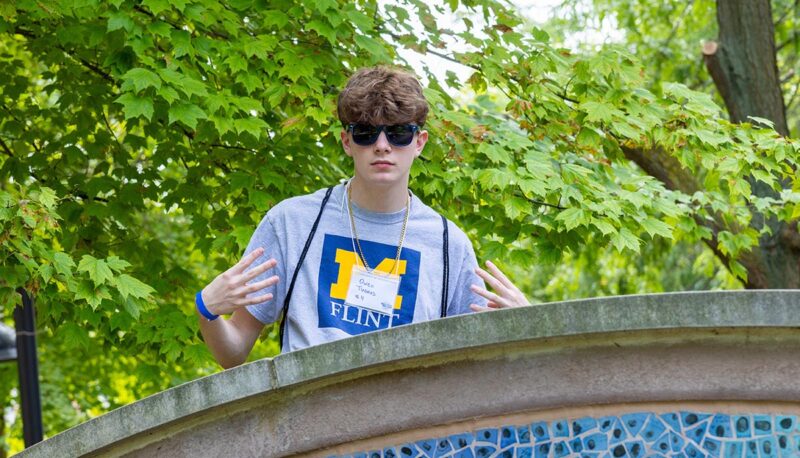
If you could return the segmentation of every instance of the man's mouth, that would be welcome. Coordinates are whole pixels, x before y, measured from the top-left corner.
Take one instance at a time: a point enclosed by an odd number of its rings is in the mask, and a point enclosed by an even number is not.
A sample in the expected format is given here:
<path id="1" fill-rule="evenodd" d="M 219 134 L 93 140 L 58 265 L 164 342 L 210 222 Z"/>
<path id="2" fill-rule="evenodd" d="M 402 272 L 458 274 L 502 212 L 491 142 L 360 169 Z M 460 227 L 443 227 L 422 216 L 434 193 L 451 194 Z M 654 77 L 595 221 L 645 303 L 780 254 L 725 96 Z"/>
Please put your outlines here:
<path id="1" fill-rule="evenodd" d="M 394 165 L 392 162 L 388 161 L 375 161 L 370 165 Z"/>

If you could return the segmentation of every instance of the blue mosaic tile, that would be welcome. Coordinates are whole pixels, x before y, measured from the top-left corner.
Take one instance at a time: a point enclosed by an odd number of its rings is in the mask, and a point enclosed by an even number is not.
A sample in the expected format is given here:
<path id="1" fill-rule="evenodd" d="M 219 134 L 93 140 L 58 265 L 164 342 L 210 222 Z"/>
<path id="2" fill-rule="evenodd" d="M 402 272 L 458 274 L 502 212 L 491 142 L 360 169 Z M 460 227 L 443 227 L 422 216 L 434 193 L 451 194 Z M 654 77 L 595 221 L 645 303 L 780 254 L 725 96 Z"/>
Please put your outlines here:
<path id="1" fill-rule="evenodd" d="M 745 458 L 758 458 L 758 443 L 754 440 L 750 440 L 746 442 L 745 449 Z"/>
<path id="2" fill-rule="evenodd" d="M 532 448 L 530 447 L 518 447 L 516 450 L 516 458 L 532 458 Z"/>
<path id="3" fill-rule="evenodd" d="M 778 443 L 779 453 L 782 458 L 794 457 L 795 453 L 793 451 L 791 446 L 791 442 L 790 438 L 786 435 L 779 435 L 778 438 Z"/>
<path id="4" fill-rule="evenodd" d="M 531 432 L 534 437 L 537 441 L 549 440 L 550 438 L 549 434 L 548 425 L 546 422 L 537 422 L 530 425 Z"/>
<path id="5" fill-rule="evenodd" d="M 681 422 L 684 429 L 690 428 L 699 423 L 710 417 L 710 415 L 706 414 L 701 414 L 693 412 L 681 412 Z"/>
<path id="6" fill-rule="evenodd" d="M 518 440 L 520 444 L 526 444 L 531 442 L 530 433 L 530 429 L 526 426 L 521 426 L 517 427 L 517 434 Z"/>
<path id="7" fill-rule="evenodd" d="M 452 455 L 455 458 L 474 458 L 474 456 L 473 452 L 471 448 L 469 448 L 456 452 Z"/>
<path id="8" fill-rule="evenodd" d="M 797 417 L 793 416 L 777 416 L 776 419 L 775 430 L 779 432 L 788 433 L 794 432 L 797 424 Z"/>
<path id="9" fill-rule="evenodd" d="M 664 453 L 668 453 L 671 451 L 671 447 L 669 438 L 671 433 L 665 432 L 659 436 L 657 440 L 655 440 L 651 447 L 651 449 L 657 452 Z"/>
<path id="10" fill-rule="evenodd" d="M 353 455 L 353 458 L 367 458 L 367 454 L 365 453 L 358 453 Z"/>
<path id="11" fill-rule="evenodd" d="M 427 457 L 433 458 L 434 452 L 436 448 L 436 440 L 431 439 L 429 440 L 420 441 L 416 443 L 418 450 Z"/>
<path id="12" fill-rule="evenodd" d="M 688 458 L 705 458 L 706 454 L 690 442 L 685 446 L 684 452 Z"/>
<path id="13" fill-rule="evenodd" d="M 569 446 L 572 452 L 577 454 L 583 451 L 583 444 L 581 439 L 580 438 L 576 438 L 569 442 Z"/>
<path id="14" fill-rule="evenodd" d="M 744 445 L 740 442 L 725 442 L 723 449 L 723 458 L 742 458 L 744 451 Z"/>
<path id="15" fill-rule="evenodd" d="M 691 429 L 685 432 L 686 437 L 690 440 L 694 442 L 699 445 L 702 441 L 706 435 L 708 425 L 706 423 L 702 423 Z"/>
<path id="16" fill-rule="evenodd" d="M 793 441 L 793 450 L 799 452 L 800 452 L 800 435 L 794 435 L 793 438 L 792 443 Z"/>
<path id="17" fill-rule="evenodd" d="M 721 451 L 721 443 L 719 440 L 713 439 L 710 437 L 706 437 L 702 444 L 702 448 L 707 452 L 709 456 L 716 457 L 720 457 Z"/>
<path id="18" fill-rule="evenodd" d="M 686 441 L 683 437 L 674 431 L 669 431 L 669 442 L 672 452 L 678 452 L 683 450 Z"/>
<path id="19" fill-rule="evenodd" d="M 620 420 L 617 419 L 610 433 L 610 440 L 609 442 L 611 445 L 623 442 L 627 439 L 628 435 Z"/>
<path id="20" fill-rule="evenodd" d="M 383 457 L 386 458 L 396 458 L 399 456 L 398 455 L 394 448 L 385 448 L 383 452 Z"/>
<path id="21" fill-rule="evenodd" d="M 537 444 L 534 448 L 534 452 L 535 458 L 545 458 L 549 456 L 551 448 L 551 443 L 547 442 Z"/>
<path id="22" fill-rule="evenodd" d="M 643 439 L 647 442 L 652 442 L 656 440 L 662 436 L 666 429 L 664 424 L 656 415 L 651 415 L 644 429 L 640 434 Z"/>
<path id="23" fill-rule="evenodd" d="M 772 420 L 770 416 L 762 415 L 755 415 L 753 418 L 753 430 L 755 436 L 761 436 L 771 434 L 772 430 Z"/>
<path id="24" fill-rule="evenodd" d="M 666 414 L 661 414 L 660 416 L 661 420 L 676 432 L 679 433 L 682 431 L 678 414 L 674 413 L 668 413 Z"/>
<path id="25" fill-rule="evenodd" d="M 475 439 L 476 439 L 476 442 L 485 443 L 490 443 L 496 445 L 498 442 L 498 429 L 483 429 L 478 431 L 477 431 Z"/>
<path id="26" fill-rule="evenodd" d="M 584 440 L 584 449 L 589 451 L 602 450 L 606 450 L 608 447 L 608 439 L 607 434 L 599 433 L 600 432 L 587 436 Z"/>
<path id="27" fill-rule="evenodd" d="M 736 433 L 736 438 L 747 438 L 751 437 L 750 424 L 751 422 L 749 417 L 745 416 L 737 416 L 735 420 L 734 426 Z"/>
<path id="28" fill-rule="evenodd" d="M 606 416 L 598 420 L 599 427 L 601 432 L 608 432 L 614 425 L 617 419 L 613 416 Z"/>
<path id="29" fill-rule="evenodd" d="M 553 450 L 555 458 L 559 458 L 568 455 L 570 451 L 569 447 L 565 441 L 560 441 L 553 444 Z"/>
<path id="30" fill-rule="evenodd" d="M 463 433 L 449 436 L 449 440 L 454 450 L 458 450 L 462 449 L 471 445 L 473 441 L 473 437 L 471 434 Z"/>
<path id="31" fill-rule="evenodd" d="M 517 443 L 516 428 L 512 427 L 503 427 L 500 432 L 500 447 L 503 448 L 507 447 L 509 445 Z"/>
<path id="32" fill-rule="evenodd" d="M 597 422 L 595 418 L 589 417 L 584 417 L 586 418 L 579 419 L 572 422 L 572 427 L 573 435 L 576 436 L 592 430 L 597 428 Z"/>
<path id="33" fill-rule="evenodd" d="M 733 437 L 733 431 L 731 427 L 731 419 L 729 415 L 717 414 L 712 419 L 710 425 L 709 431 L 709 435 L 716 437 L 724 438 Z"/>
<path id="34" fill-rule="evenodd" d="M 633 458 L 640 458 L 644 456 L 645 452 L 645 448 L 644 444 L 640 441 L 633 441 L 625 443 L 625 447 L 629 456 Z"/>
<path id="35" fill-rule="evenodd" d="M 636 413 L 634 414 L 629 414 L 621 416 L 623 424 L 627 429 L 631 436 L 636 436 L 643 427 L 647 418 L 649 414 L 645 413 Z"/>
<path id="36" fill-rule="evenodd" d="M 509 448 L 500 452 L 495 455 L 494 454 L 494 458 L 513 458 L 513 448 Z"/>
<path id="37" fill-rule="evenodd" d="M 371 458 L 382 458 L 382 454 L 381 451 L 372 451 L 368 453 L 368 457 Z"/>
<path id="38" fill-rule="evenodd" d="M 778 451 L 774 439 L 770 437 L 766 438 L 760 439 L 758 441 L 759 454 L 761 458 L 778 458 Z"/>
<path id="39" fill-rule="evenodd" d="M 401 446 L 399 451 L 402 458 L 409 458 L 416 457 L 419 453 L 415 445 L 413 444 L 406 444 Z"/>
<path id="40" fill-rule="evenodd" d="M 488 458 L 492 456 L 496 451 L 496 447 L 485 445 L 476 446 L 474 450 L 475 456 L 477 458 Z"/>
<path id="41" fill-rule="evenodd" d="M 568 424 L 566 420 L 561 420 L 554 423 L 553 428 L 553 437 L 569 437 L 569 431 Z"/>
<path id="42" fill-rule="evenodd" d="M 452 444 L 450 442 L 446 437 L 437 441 L 436 446 L 434 453 L 434 458 L 438 458 L 443 457 L 453 450 Z"/>

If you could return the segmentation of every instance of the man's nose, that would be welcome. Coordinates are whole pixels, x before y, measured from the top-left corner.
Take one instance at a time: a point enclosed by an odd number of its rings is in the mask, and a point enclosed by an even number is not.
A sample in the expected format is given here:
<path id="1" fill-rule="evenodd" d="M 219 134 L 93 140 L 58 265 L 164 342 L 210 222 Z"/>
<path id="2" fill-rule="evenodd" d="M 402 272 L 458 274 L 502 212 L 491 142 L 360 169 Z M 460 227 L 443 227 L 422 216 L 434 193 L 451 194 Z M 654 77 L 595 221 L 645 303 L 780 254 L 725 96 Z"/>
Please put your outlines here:
<path id="1" fill-rule="evenodd" d="M 376 151 L 389 151 L 391 147 L 390 143 L 389 143 L 387 138 L 385 132 L 381 131 L 379 136 L 375 143 L 374 147 Z"/>

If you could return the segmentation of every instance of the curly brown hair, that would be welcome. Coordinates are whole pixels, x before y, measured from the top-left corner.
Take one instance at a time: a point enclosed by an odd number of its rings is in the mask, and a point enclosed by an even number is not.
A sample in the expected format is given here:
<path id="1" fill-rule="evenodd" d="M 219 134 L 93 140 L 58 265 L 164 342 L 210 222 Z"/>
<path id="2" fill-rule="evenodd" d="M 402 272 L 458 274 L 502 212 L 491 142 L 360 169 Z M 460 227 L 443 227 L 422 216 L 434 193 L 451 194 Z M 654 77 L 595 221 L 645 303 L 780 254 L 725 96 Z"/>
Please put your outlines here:
<path id="1" fill-rule="evenodd" d="M 360 123 L 374 125 L 390 125 L 414 123 L 421 127 L 424 126 L 429 109 L 428 103 L 423 94 L 421 85 L 415 76 L 401 69 L 384 66 L 359 69 L 348 81 L 343 91 L 339 94 L 337 110 L 340 121 L 346 126 L 351 123 Z"/>

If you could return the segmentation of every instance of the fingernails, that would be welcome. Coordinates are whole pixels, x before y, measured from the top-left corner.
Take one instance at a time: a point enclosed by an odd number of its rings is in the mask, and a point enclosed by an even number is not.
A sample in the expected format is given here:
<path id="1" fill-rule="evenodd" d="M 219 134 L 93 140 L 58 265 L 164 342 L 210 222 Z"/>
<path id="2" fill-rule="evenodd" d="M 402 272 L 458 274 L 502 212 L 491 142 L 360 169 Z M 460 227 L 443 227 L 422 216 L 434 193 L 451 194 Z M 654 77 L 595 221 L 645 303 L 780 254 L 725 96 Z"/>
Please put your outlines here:
<path id="1" fill-rule="evenodd" d="M 495 265 L 491 262 L 493 261 L 487 260 L 486 263 L 489 266 L 493 266 Z"/>

